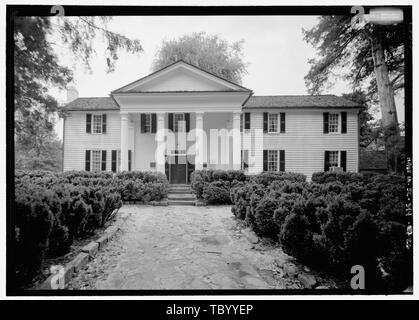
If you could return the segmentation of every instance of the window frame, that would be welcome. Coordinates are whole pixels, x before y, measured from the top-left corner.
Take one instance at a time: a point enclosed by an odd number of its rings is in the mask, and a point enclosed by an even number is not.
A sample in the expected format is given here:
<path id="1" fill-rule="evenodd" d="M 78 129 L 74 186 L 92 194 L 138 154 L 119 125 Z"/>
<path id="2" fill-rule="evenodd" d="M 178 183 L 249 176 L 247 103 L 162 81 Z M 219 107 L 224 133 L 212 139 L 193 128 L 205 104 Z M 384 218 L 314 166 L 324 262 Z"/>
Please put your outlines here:
<path id="1" fill-rule="evenodd" d="M 280 151 L 278 150 L 267 150 L 267 172 L 279 172 L 280 164 L 279 165 L 280 159 L 279 153 Z M 274 161 L 270 160 L 270 155 L 271 153 L 275 153 L 276 161 Z M 271 164 L 275 164 L 276 168 L 276 170 L 270 170 L 270 166 Z"/>
<path id="2" fill-rule="evenodd" d="M 173 113 L 173 132 L 185 132 L 186 134 L 186 120 L 185 113 Z M 182 121 L 183 123 L 183 131 L 179 131 L 179 124 L 176 128 L 176 124 L 177 124 Z M 182 116 L 182 120 L 178 120 L 177 121 L 176 116 Z"/>
<path id="3" fill-rule="evenodd" d="M 333 150 L 329 150 L 329 160 L 328 158 L 329 164 L 329 170 L 330 172 L 330 168 L 335 167 L 341 167 L 340 158 L 340 151 Z M 333 153 L 337 153 L 337 157 L 336 162 L 337 160 L 337 165 L 332 165 L 331 158 Z"/>
<path id="4" fill-rule="evenodd" d="M 145 120 L 144 123 L 144 132 L 142 133 L 152 133 L 152 113 L 144 113 Z M 147 123 L 148 121 L 148 125 Z M 148 131 L 147 129 L 148 127 Z"/>
<path id="5" fill-rule="evenodd" d="M 328 133 L 331 134 L 336 134 L 340 133 L 340 116 L 339 112 L 330 112 L 328 116 Z M 331 131 L 331 127 L 332 123 L 331 118 L 332 120 L 332 116 L 336 116 L 336 127 L 336 131 Z M 333 128 L 335 125 L 335 124 L 333 124 Z"/>
<path id="6" fill-rule="evenodd" d="M 94 149 L 90 151 L 90 171 L 93 172 L 102 172 L 102 151 L 104 150 Z M 94 168 L 94 164 L 95 164 L 94 160 L 97 160 L 94 156 L 95 153 L 99 153 L 98 164 L 98 168 L 100 169 L 96 170 Z"/>
<path id="7" fill-rule="evenodd" d="M 92 114 L 92 120 L 91 124 L 92 126 L 91 133 L 94 134 L 103 134 L 103 115 L 101 114 Z M 95 119 L 100 119 L 99 126 L 99 130 L 100 131 L 96 132 L 96 128 Z"/>
<path id="8" fill-rule="evenodd" d="M 280 117 L 278 113 L 268 113 L 268 124 L 267 133 L 270 134 L 276 134 L 280 132 Z M 276 131 L 271 131 L 271 116 L 276 116 Z"/>

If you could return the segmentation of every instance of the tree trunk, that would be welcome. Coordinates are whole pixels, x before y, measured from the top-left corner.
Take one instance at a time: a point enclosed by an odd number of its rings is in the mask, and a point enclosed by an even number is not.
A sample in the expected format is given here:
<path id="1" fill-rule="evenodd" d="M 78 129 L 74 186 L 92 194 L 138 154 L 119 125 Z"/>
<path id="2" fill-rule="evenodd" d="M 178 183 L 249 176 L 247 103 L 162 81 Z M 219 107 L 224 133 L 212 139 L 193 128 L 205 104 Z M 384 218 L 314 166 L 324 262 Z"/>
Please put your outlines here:
<path id="1" fill-rule="evenodd" d="M 381 31 L 377 31 L 374 35 L 372 50 L 372 54 L 374 63 L 374 70 L 376 78 L 378 97 L 382 115 L 382 119 L 384 127 L 398 125 L 397 113 L 394 96 L 394 91 L 390 82 L 389 78 L 388 69 L 385 63 L 385 58 L 383 46 L 383 35 Z"/>
<path id="2" fill-rule="evenodd" d="M 378 96 L 382 117 L 382 123 L 384 131 L 384 140 L 387 157 L 387 164 L 390 164 L 391 171 L 399 171 L 395 162 L 398 156 L 397 149 L 400 138 L 400 133 L 398 123 L 397 112 L 395 104 L 394 91 L 390 82 L 388 69 L 385 61 L 385 57 L 383 45 L 383 41 L 384 39 L 382 31 L 378 29 L 373 36 L 374 36 L 372 43 L 372 54 L 374 65 L 374 70 L 376 78 Z"/>

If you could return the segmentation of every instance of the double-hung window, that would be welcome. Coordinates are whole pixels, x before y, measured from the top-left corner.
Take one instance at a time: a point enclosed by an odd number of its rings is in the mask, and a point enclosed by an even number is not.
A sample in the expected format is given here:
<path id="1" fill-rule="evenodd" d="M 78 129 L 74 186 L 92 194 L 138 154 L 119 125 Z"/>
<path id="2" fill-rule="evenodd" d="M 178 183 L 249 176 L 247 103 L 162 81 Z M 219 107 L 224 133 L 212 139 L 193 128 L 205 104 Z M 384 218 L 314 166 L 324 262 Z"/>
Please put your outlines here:
<path id="1" fill-rule="evenodd" d="M 268 132 L 271 133 L 277 133 L 278 131 L 278 114 L 276 113 L 269 113 L 268 116 Z"/>
<path id="2" fill-rule="evenodd" d="M 329 113 L 329 128 L 328 128 L 329 133 L 338 133 L 339 131 L 339 114 L 337 113 Z"/>
<path id="3" fill-rule="evenodd" d="M 152 123 L 151 114 L 144 114 L 144 123 L 143 121 L 144 129 L 143 133 L 151 133 L 152 127 Z"/>
<path id="4" fill-rule="evenodd" d="M 184 132 L 186 131 L 186 127 L 185 114 L 183 113 L 175 113 L 173 119 L 174 123 L 173 124 L 174 132 Z"/>
<path id="5" fill-rule="evenodd" d="M 268 171 L 278 171 L 278 154 L 279 150 L 268 150 L 268 160 L 267 158 L 268 164 Z"/>
<path id="6" fill-rule="evenodd" d="M 96 134 L 101 134 L 102 132 L 102 115 L 93 115 L 93 133 Z"/>
<path id="7" fill-rule="evenodd" d="M 101 154 L 102 154 L 101 150 L 92 150 L 91 157 L 91 171 L 96 172 L 101 171 Z"/>
<path id="8" fill-rule="evenodd" d="M 339 151 L 330 151 L 329 154 L 329 166 L 332 167 L 339 167 Z"/>

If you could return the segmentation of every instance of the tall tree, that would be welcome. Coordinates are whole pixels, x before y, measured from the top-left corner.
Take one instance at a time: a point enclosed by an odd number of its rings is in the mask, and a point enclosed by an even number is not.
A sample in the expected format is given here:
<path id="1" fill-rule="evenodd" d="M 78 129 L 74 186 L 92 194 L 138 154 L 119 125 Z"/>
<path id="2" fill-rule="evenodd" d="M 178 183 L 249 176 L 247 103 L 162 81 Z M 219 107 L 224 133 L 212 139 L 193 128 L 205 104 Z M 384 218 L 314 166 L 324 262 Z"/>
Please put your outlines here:
<path id="1" fill-rule="evenodd" d="M 63 89 L 73 80 L 73 73 L 68 67 L 61 65 L 54 49 L 54 45 L 64 45 L 74 57 L 75 60 L 81 60 L 86 67 L 90 69 L 90 62 L 94 52 L 93 41 L 98 35 L 102 35 L 106 45 L 106 51 L 104 55 L 108 72 L 112 72 L 118 59 L 118 52 L 124 50 L 130 53 L 138 53 L 142 51 L 139 40 L 132 40 L 120 34 L 109 31 L 107 27 L 110 17 L 14 17 L 14 84 L 15 94 L 14 98 L 15 132 L 15 141 L 18 146 L 16 152 L 30 152 L 40 156 L 41 152 L 45 152 L 44 145 L 55 139 L 53 133 L 55 115 L 60 111 L 57 100 L 49 94 L 49 88 L 56 87 Z M 51 42 L 57 40 L 59 43 Z"/>
<path id="2" fill-rule="evenodd" d="M 183 60 L 187 62 L 230 81 L 237 83 L 241 83 L 242 77 L 246 72 L 247 65 L 243 60 L 242 48 L 243 40 L 230 44 L 225 40 L 216 35 L 208 35 L 204 32 L 189 34 L 174 40 L 164 40 L 152 65 L 153 72 L 160 69 L 179 60 Z"/>
<path id="3" fill-rule="evenodd" d="M 350 81 L 356 89 L 367 83 L 370 98 L 378 98 L 384 127 L 388 127 L 390 131 L 398 126 L 397 111 L 395 105 L 394 93 L 404 88 L 404 25 L 388 26 L 381 26 L 368 24 L 361 28 L 352 28 L 351 23 L 352 16 L 347 16 L 322 16 L 316 26 L 309 30 L 303 30 L 305 40 L 317 48 L 318 57 L 309 61 L 311 68 L 305 78 L 309 92 L 313 94 L 318 93 L 328 85 L 334 71 L 345 72 L 344 78 Z"/>
<path id="4" fill-rule="evenodd" d="M 354 92 L 345 94 L 341 94 L 343 98 L 356 102 L 359 105 L 364 107 L 360 112 L 359 116 L 360 130 L 360 147 L 367 147 L 373 140 L 377 138 L 376 125 L 372 121 L 374 118 L 371 113 L 372 105 L 365 92 L 361 90 L 355 90 Z"/>

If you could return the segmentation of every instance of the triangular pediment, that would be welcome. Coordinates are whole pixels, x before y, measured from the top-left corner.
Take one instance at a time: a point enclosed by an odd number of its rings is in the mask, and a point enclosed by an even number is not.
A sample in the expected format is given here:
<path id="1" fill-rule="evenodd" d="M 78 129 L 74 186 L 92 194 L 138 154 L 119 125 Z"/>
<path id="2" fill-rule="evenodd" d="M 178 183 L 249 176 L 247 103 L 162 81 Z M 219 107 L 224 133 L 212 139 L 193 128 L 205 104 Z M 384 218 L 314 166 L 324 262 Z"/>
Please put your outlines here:
<path id="1" fill-rule="evenodd" d="M 114 91 L 113 93 L 154 92 L 193 92 L 212 91 L 216 92 L 223 91 L 237 91 L 241 92 L 250 90 L 241 86 L 226 80 L 187 63 L 183 61 L 179 61 L 147 76 Z"/>

